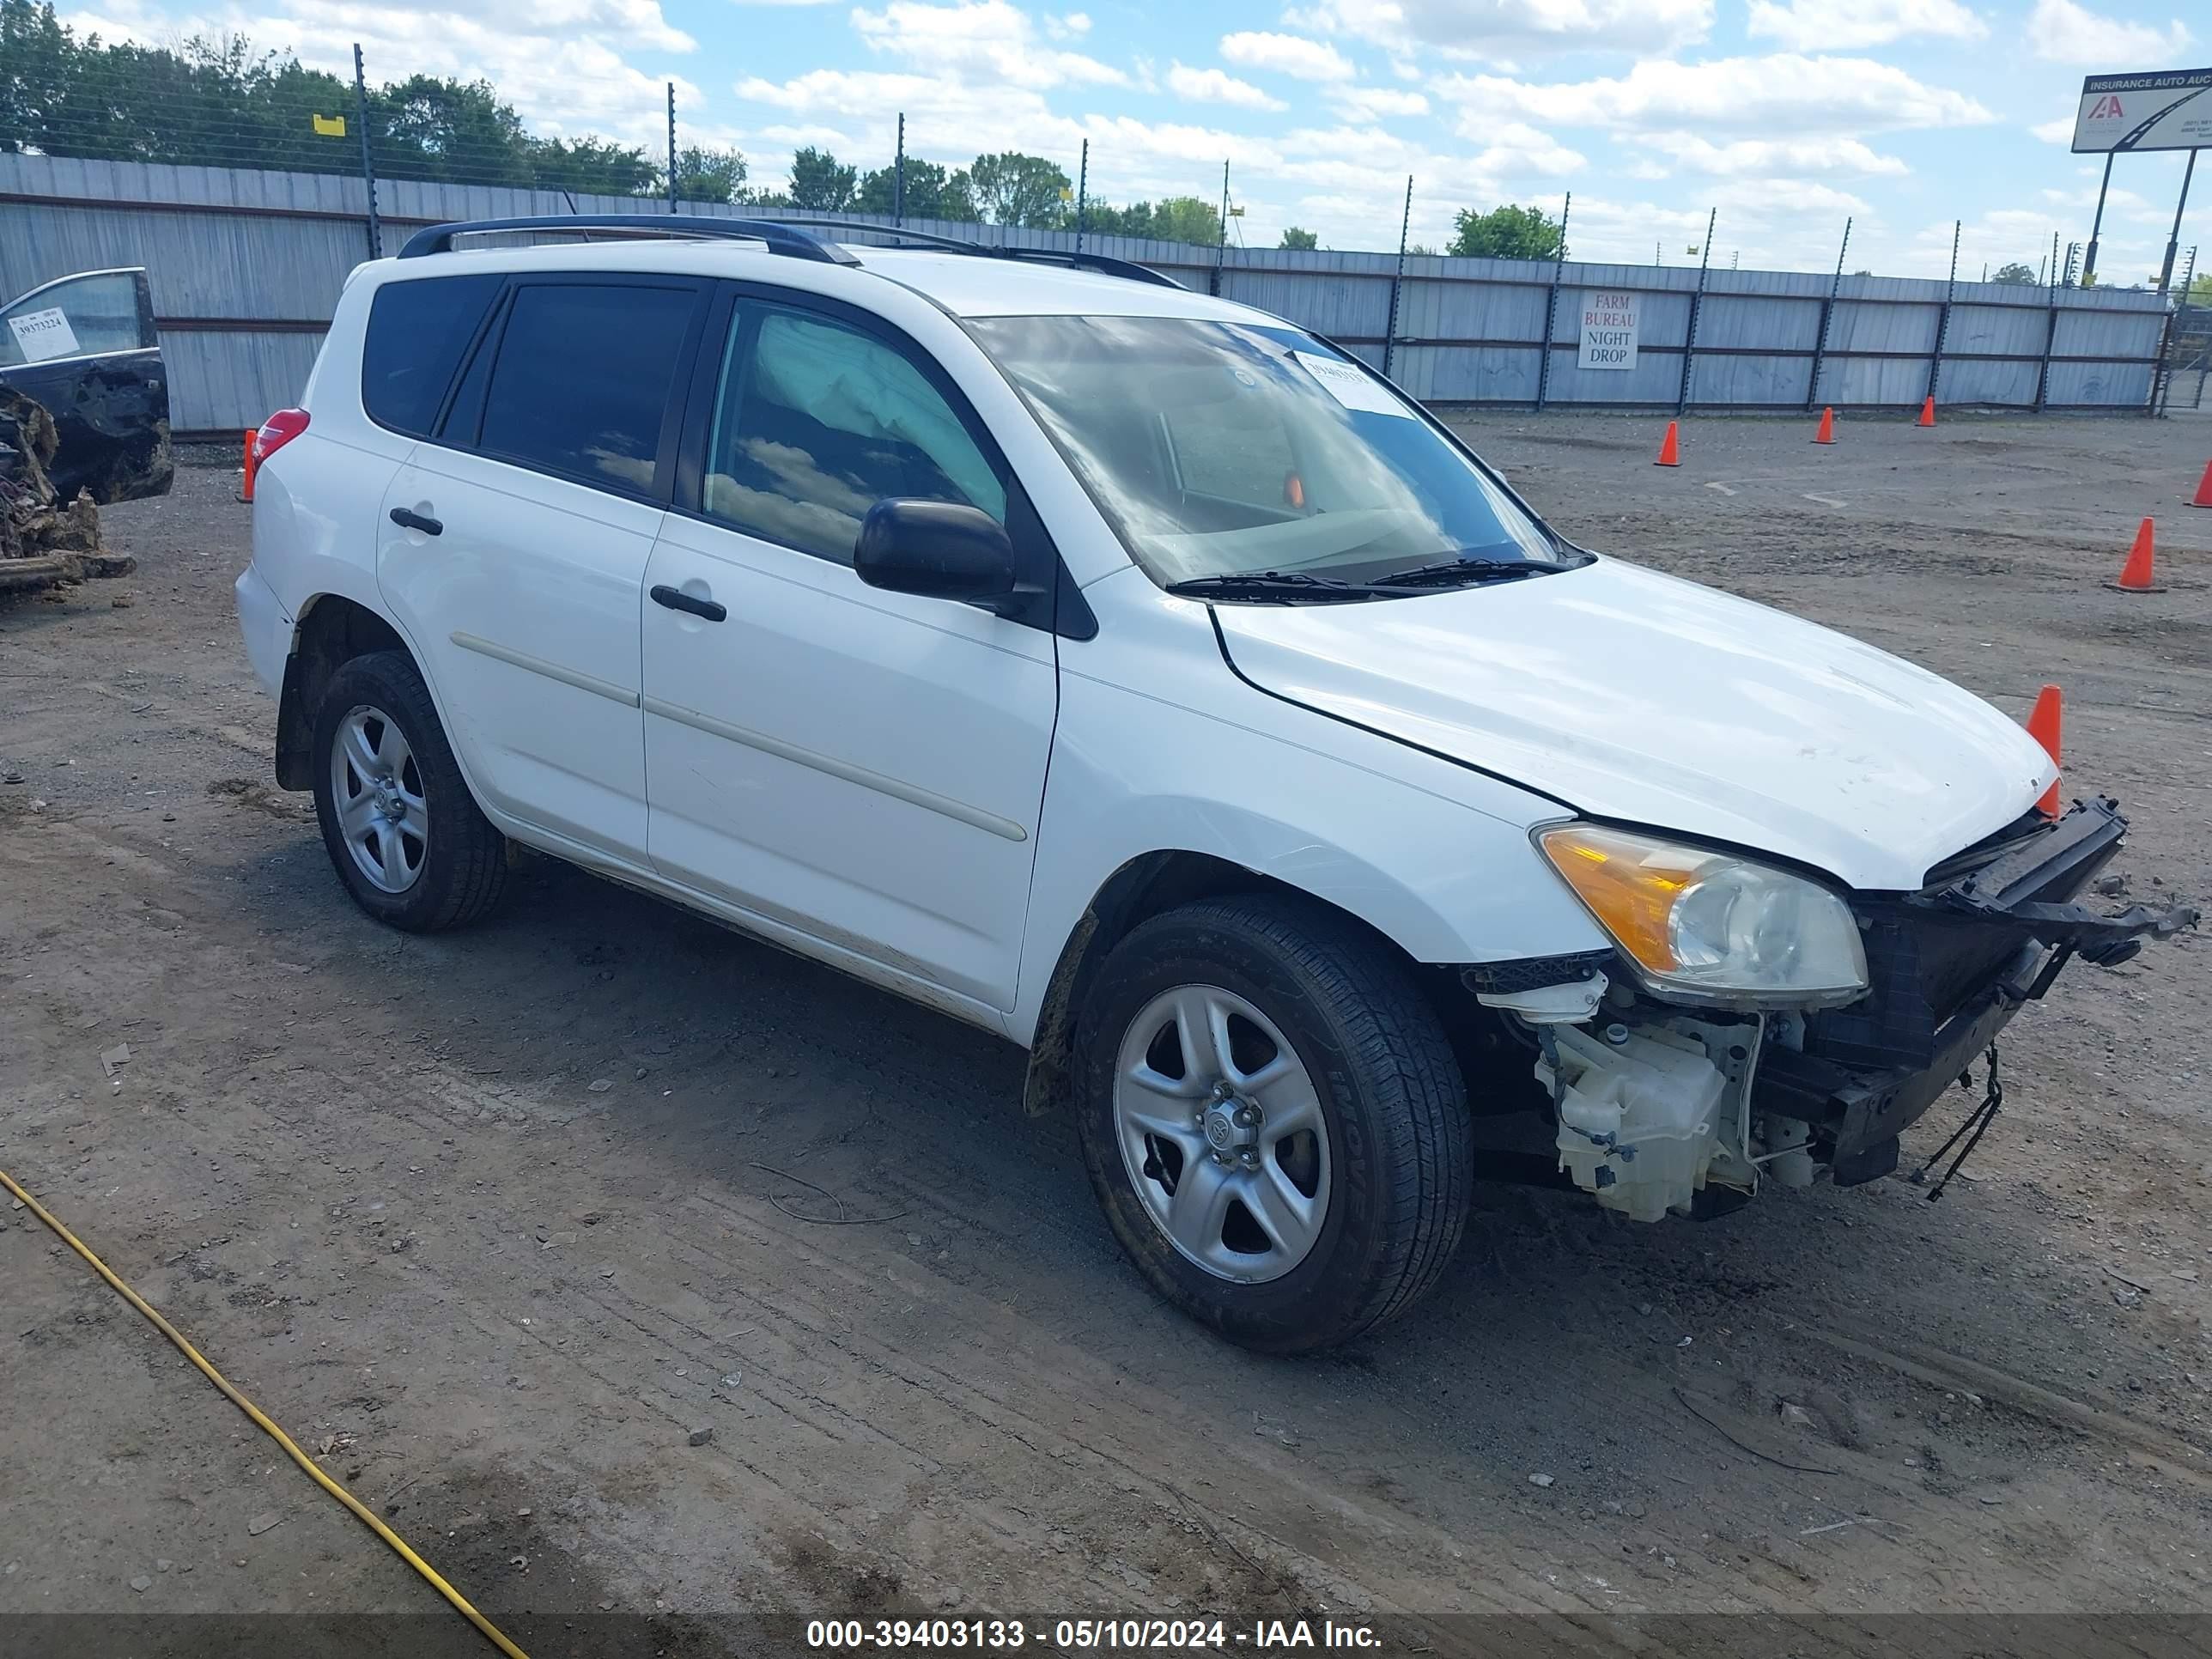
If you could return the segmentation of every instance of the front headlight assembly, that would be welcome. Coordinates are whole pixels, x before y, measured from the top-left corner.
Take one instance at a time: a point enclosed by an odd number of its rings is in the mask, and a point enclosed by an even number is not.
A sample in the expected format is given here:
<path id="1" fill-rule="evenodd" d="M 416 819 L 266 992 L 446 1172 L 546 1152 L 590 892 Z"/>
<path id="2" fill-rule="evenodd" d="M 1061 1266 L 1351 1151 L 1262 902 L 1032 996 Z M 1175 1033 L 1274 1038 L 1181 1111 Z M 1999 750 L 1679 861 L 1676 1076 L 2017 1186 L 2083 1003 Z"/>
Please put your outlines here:
<path id="1" fill-rule="evenodd" d="M 1868 988 L 1867 967 L 1859 930 L 1850 910 L 1836 893 L 1812 880 L 1743 857 L 1589 823 L 1566 823 L 1537 831 L 1539 847 L 1656 994 L 1675 1000 L 1725 1006 L 1796 1007 L 1833 1006 L 1852 1000 Z"/>

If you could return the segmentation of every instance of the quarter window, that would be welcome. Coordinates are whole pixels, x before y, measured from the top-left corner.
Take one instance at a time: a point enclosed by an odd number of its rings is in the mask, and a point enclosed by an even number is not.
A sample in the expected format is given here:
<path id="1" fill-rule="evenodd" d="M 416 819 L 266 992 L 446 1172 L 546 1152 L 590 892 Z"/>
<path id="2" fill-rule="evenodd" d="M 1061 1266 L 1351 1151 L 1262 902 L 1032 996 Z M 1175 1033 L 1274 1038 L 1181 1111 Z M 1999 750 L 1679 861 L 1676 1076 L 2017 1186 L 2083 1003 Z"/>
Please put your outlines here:
<path id="1" fill-rule="evenodd" d="M 640 494 L 652 491 L 665 414 L 696 301 L 695 290 L 625 284 L 533 283 L 515 292 L 487 391 L 479 447 L 487 453 L 600 485 Z"/>
<path id="2" fill-rule="evenodd" d="M 366 330 L 362 362 L 362 398 L 366 411 L 378 424 L 410 435 L 428 436 L 458 363 L 505 279 L 495 273 L 390 282 L 379 288 L 374 298 Z"/>
<path id="3" fill-rule="evenodd" d="M 1006 522 L 1006 487 L 958 416 L 912 362 L 881 340 L 834 321 L 763 307 L 733 323 L 710 434 L 701 507 L 707 515 L 750 533 L 837 562 L 850 564 L 861 521 L 877 501 L 892 497 L 915 497 L 970 504 Z"/>

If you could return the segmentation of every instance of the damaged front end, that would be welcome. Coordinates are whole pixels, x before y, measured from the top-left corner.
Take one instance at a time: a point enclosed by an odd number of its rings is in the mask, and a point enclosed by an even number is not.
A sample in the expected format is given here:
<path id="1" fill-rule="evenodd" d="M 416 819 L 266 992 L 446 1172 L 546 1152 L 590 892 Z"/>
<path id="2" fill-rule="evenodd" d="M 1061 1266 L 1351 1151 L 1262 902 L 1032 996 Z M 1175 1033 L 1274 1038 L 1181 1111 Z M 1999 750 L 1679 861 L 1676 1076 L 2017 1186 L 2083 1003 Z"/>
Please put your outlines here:
<path id="1" fill-rule="evenodd" d="M 1685 1006 L 1622 953 L 1484 966 L 1464 972 L 1468 988 L 1535 1044 L 1534 1076 L 1552 1104 L 1559 1171 L 1601 1205 L 1641 1220 L 1724 1211 L 1749 1198 L 1762 1174 L 1790 1186 L 1808 1185 L 1824 1173 L 1842 1186 L 1871 1181 L 1897 1167 L 1900 1133 L 1923 1115 L 2027 1003 L 2040 999 L 2073 957 L 2110 967 L 2198 921 L 2193 907 L 2134 905 L 2107 916 L 2073 902 L 2118 849 L 2128 827 L 2113 800 L 2095 799 L 2053 820 L 2033 813 L 1940 865 L 1918 892 L 1843 895 L 1863 948 L 1865 990 L 1846 1000 L 1823 997 L 1809 1006 L 1727 1007 L 1707 997 Z"/>

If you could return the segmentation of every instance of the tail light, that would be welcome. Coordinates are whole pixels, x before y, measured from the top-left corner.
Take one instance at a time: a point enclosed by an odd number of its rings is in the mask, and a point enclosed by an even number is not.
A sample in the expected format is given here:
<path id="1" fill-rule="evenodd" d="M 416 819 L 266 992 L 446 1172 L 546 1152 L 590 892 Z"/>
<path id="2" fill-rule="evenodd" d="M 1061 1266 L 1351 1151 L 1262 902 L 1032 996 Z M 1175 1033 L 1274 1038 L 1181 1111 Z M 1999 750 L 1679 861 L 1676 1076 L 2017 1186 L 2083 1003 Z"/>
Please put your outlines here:
<path id="1" fill-rule="evenodd" d="M 255 467 L 264 463 L 284 445 L 307 430 L 310 422 L 309 412 L 303 409 L 291 408 L 277 411 L 268 417 L 258 429 L 253 446 Z"/>

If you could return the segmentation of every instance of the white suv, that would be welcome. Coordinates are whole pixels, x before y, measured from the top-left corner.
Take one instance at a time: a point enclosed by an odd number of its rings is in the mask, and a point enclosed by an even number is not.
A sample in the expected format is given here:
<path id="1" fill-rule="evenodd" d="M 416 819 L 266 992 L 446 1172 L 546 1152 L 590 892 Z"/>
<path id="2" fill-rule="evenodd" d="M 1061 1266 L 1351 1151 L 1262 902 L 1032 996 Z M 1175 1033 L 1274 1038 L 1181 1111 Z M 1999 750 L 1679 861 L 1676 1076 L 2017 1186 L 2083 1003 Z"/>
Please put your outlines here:
<path id="1" fill-rule="evenodd" d="M 415 931 L 466 923 L 498 901 L 515 841 L 650 891 L 1001 1035 L 1030 1049 L 1029 1108 L 1069 1111 L 1113 1231 L 1158 1289 L 1239 1343 L 1279 1351 L 1337 1343 L 1407 1308 L 1447 1269 L 1483 1172 L 1528 1167 L 1639 1219 L 1729 1207 L 1766 1179 L 1861 1182 L 1895 1167 L 1899 1139 L 2070 954 L 2112 962 L 2194 919 L 2185 909 L 2100 917 L 2069 902 L 2125 831 L 2110 801 L 2039 813 L 2056 773 L 2039 744 L 1976 696 L 1849 638 L 1570 544 L 1420 407 L 1323 337 L 1116 261 L 947 245 L 848 247 L 791 224 L 666 218 L 442 226 L 350 277 L 301 403 L 264 426 L 240 617 L 256 673 L 278 698 L 277 778 L 313 794 L 337 875 L 373 917 Z M 582 228 L 624 240 L 519 246 L 521 230 Z"/>

